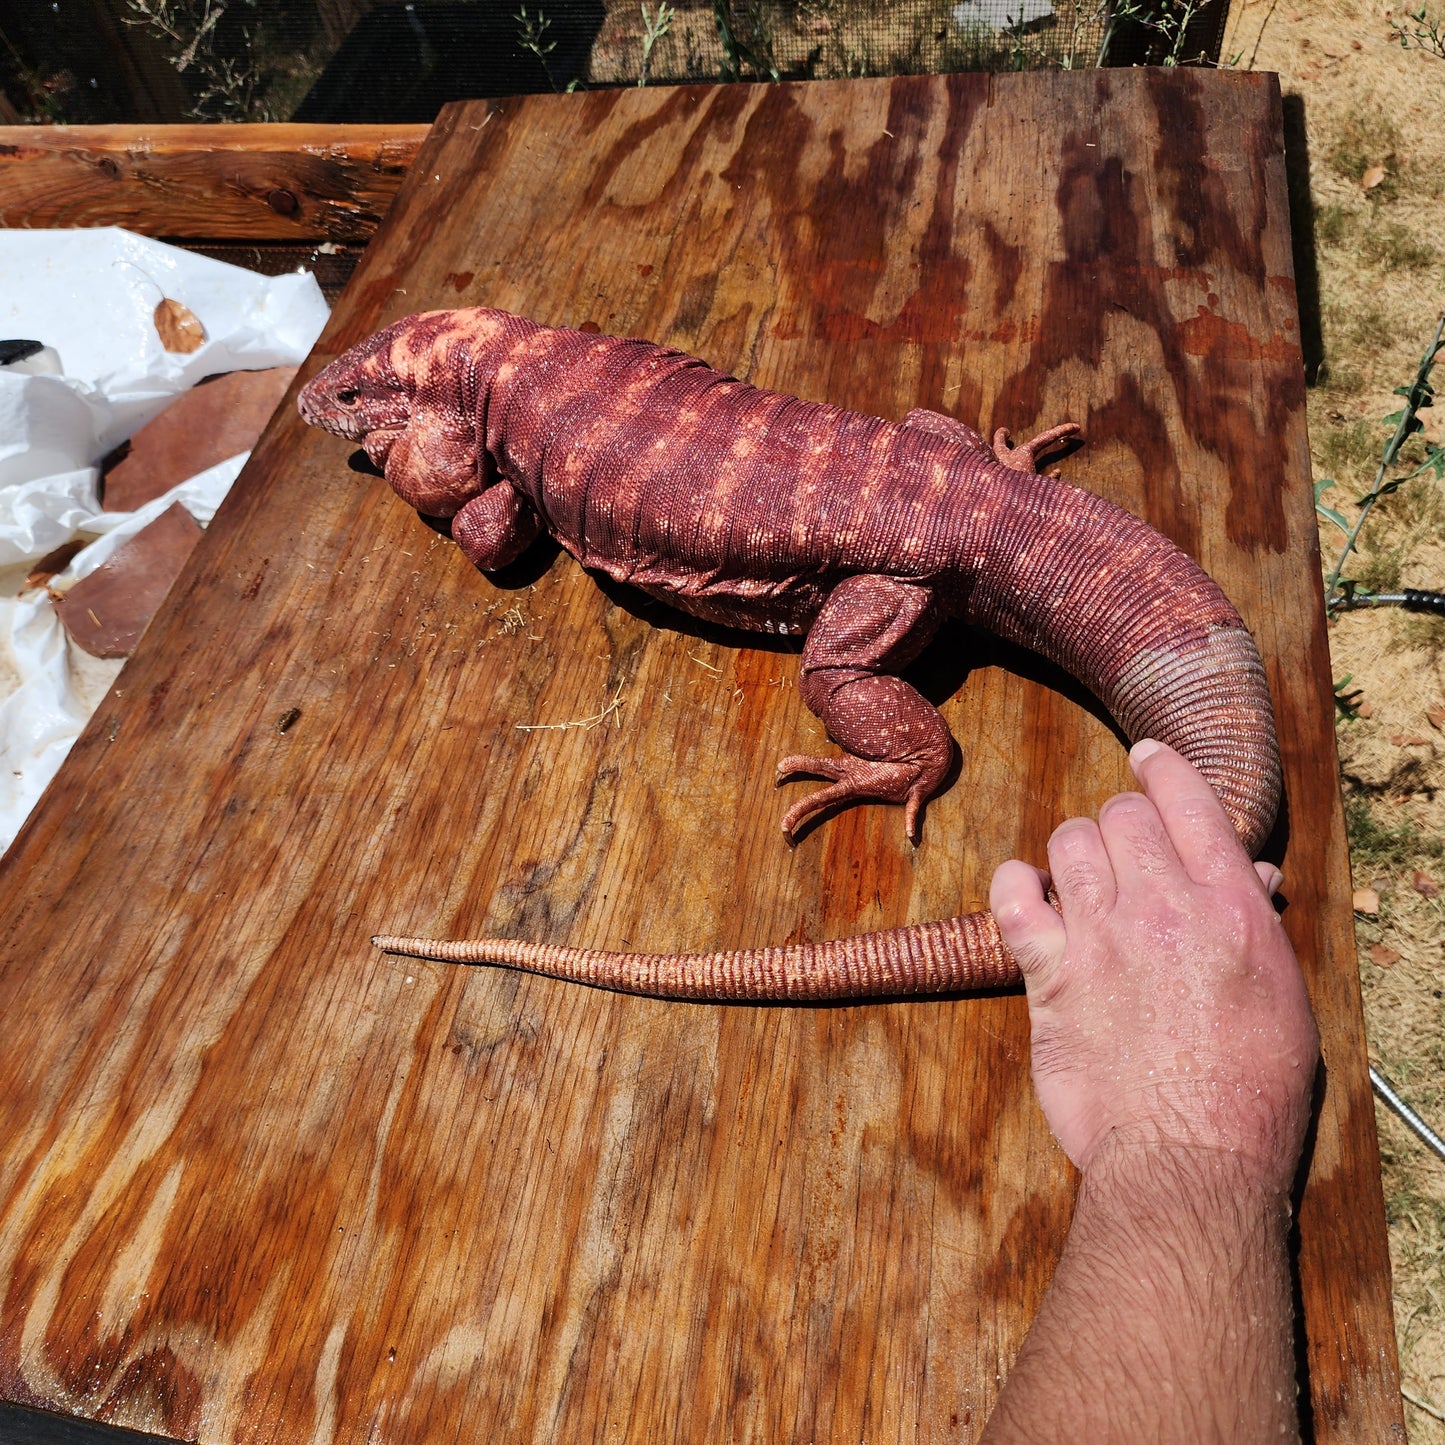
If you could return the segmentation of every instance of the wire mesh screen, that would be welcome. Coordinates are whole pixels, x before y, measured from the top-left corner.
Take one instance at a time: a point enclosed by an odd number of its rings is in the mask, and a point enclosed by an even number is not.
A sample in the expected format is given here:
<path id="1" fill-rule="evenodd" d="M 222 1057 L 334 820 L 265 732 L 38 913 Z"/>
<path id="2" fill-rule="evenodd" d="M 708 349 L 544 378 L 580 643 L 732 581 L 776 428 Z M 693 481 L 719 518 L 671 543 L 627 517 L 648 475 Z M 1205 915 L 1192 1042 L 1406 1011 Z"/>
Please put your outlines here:
<path id="1" fill-rule="evenodd" d="M 447 100 L 574 88 L 747 79 L 805 79 L 978 69 L 1073 68 L 1109 63 L 1192 63 L 1217 59 L 1226 0 L 675 0 L 270 0 L 7 0 L 0 12 L 0 119 L 75 123 L 177 121 L 186 119 L 429 122 Z"/>
<path id="2" fill-rule="evenodd" d="M 1078 67 L 1097 63 L 1107 27 L 1103 0 L 898 0 L 885 6 L 844 0 L 733 0 L 729 3 L 687 0 L 666 11 L 666 29 L 658 24 L 655 6 L 616 7 L 592 56 L 595 79 L 615 83 L 646 74 L 649 79 L 814 78 L 1015 68 L 1041 65 Z"/>

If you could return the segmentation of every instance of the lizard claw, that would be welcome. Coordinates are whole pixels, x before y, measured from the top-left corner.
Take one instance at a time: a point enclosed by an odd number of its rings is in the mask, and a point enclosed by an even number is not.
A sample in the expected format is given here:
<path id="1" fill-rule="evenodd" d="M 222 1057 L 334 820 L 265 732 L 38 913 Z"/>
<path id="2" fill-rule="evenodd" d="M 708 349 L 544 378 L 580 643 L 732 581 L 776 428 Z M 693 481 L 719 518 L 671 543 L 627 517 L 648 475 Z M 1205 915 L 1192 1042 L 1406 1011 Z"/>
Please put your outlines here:
<path id="1" fill-rule="evenodd" d="M 996 457 L 1001 464 L 1012 469 L 1027 473 L 1037 473 L 1037 457 L 1059 441 L 1079 434 L 1082 429 L 1077 423 L 1065 423 L 1049 429 L 1017 447 L 1011 446 L 1009 431 L 1005 428 L 1000 428 L 994 433 L 993 448 Z"/>
<path id="2" fill-rule="evenodd" d="M 791 841 L 801 826 L 829 807 L 867 801 L 882 801 L 905 804 L 905 826 L 910 842 L 918 843 L 922 808 L 931 791 L 919 765 L 904 761 L 876 761 L 850 756 L 831 758 L 792 754 L 779 762 L 776 779 L 780 783 L 793 774 L 808 774 L 834 779 L 831 785 L 815 790 L 789 808 L 782 821 L 782 829 Z"/>

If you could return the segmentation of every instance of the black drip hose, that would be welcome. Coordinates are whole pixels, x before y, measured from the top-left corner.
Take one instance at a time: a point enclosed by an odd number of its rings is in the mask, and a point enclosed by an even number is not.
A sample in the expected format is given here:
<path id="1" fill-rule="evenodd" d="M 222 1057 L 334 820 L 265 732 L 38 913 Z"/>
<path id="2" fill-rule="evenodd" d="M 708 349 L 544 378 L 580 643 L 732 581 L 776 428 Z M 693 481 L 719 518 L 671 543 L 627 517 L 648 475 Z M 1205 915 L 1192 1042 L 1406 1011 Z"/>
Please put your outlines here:
<path id="1" fill-rule="evenodd" d="M 1445 592 L 1407 588 L 1400 594 L 1401 600 L 1399 605 L 1410 611 L 1435 613 L 1439 615 L 1445 615 Z"/>
<path id="2" fill-rule="evenodd" d="M 1414 612 L 1422 612 L 1445 616 L 1445 592 L 1424 589 L 1406 588 L 1398 592 L 1369 594 L 1349 593 L 1330 605 L 1348 609 L 1393 605 Z"/>

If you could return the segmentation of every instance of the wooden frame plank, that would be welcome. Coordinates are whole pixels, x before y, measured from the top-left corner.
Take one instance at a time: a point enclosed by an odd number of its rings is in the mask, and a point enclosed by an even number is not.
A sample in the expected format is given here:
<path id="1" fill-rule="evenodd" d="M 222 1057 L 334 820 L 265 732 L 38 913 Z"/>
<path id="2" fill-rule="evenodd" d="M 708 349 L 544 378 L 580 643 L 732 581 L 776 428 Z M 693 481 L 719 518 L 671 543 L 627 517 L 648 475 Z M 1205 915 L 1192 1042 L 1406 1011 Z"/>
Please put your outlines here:
<path id="1" fill-rule="evenodd" d="M 223 125 L 52 127 L 0 126 L 0 226 L 16 228 L 116 225 L 147 235 L 218 240 L 348 242 L 366 241 L 378 226 L 428 130 L 425 126 L 245 124 Z"/>

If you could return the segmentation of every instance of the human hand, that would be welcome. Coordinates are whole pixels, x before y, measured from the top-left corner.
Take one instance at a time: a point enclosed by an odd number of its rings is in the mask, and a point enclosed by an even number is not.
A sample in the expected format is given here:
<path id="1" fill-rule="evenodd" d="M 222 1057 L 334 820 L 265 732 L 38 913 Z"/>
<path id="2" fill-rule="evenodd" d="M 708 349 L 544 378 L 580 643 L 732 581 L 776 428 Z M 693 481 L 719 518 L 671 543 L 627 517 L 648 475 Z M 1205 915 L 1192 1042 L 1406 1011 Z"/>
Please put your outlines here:
<path id="1" fill-rule="evenodd" d="M 1319 1040 L 1298 965 L 1269 897 L 1281 879 L 1271 864 L 1251 864 L 1211 788 L 1188 762 L 1163 745 L 1145 739 L 1131 750 L 1131 764 L 1146 794 L 1122 793 L 1104 804 L 1097 818 L 1065 821 L 1049 840 L 1048 857 L 1061 914 L 1044 897 L 1050 875 L 1017 861 L 1006 862 L 994 874 L 989 902 L 1003 936 L 1023 972 L 1031 1009 L 1033 1079 L 1049 1125 L 1074 1163 L 1083 1171 L 1107 1137 L 1120 1147 L 1165 1145 L 1237 1155 L 1266 1187 L 1284 1192 L 1293 1177 L 1307 1121 Z"/>

